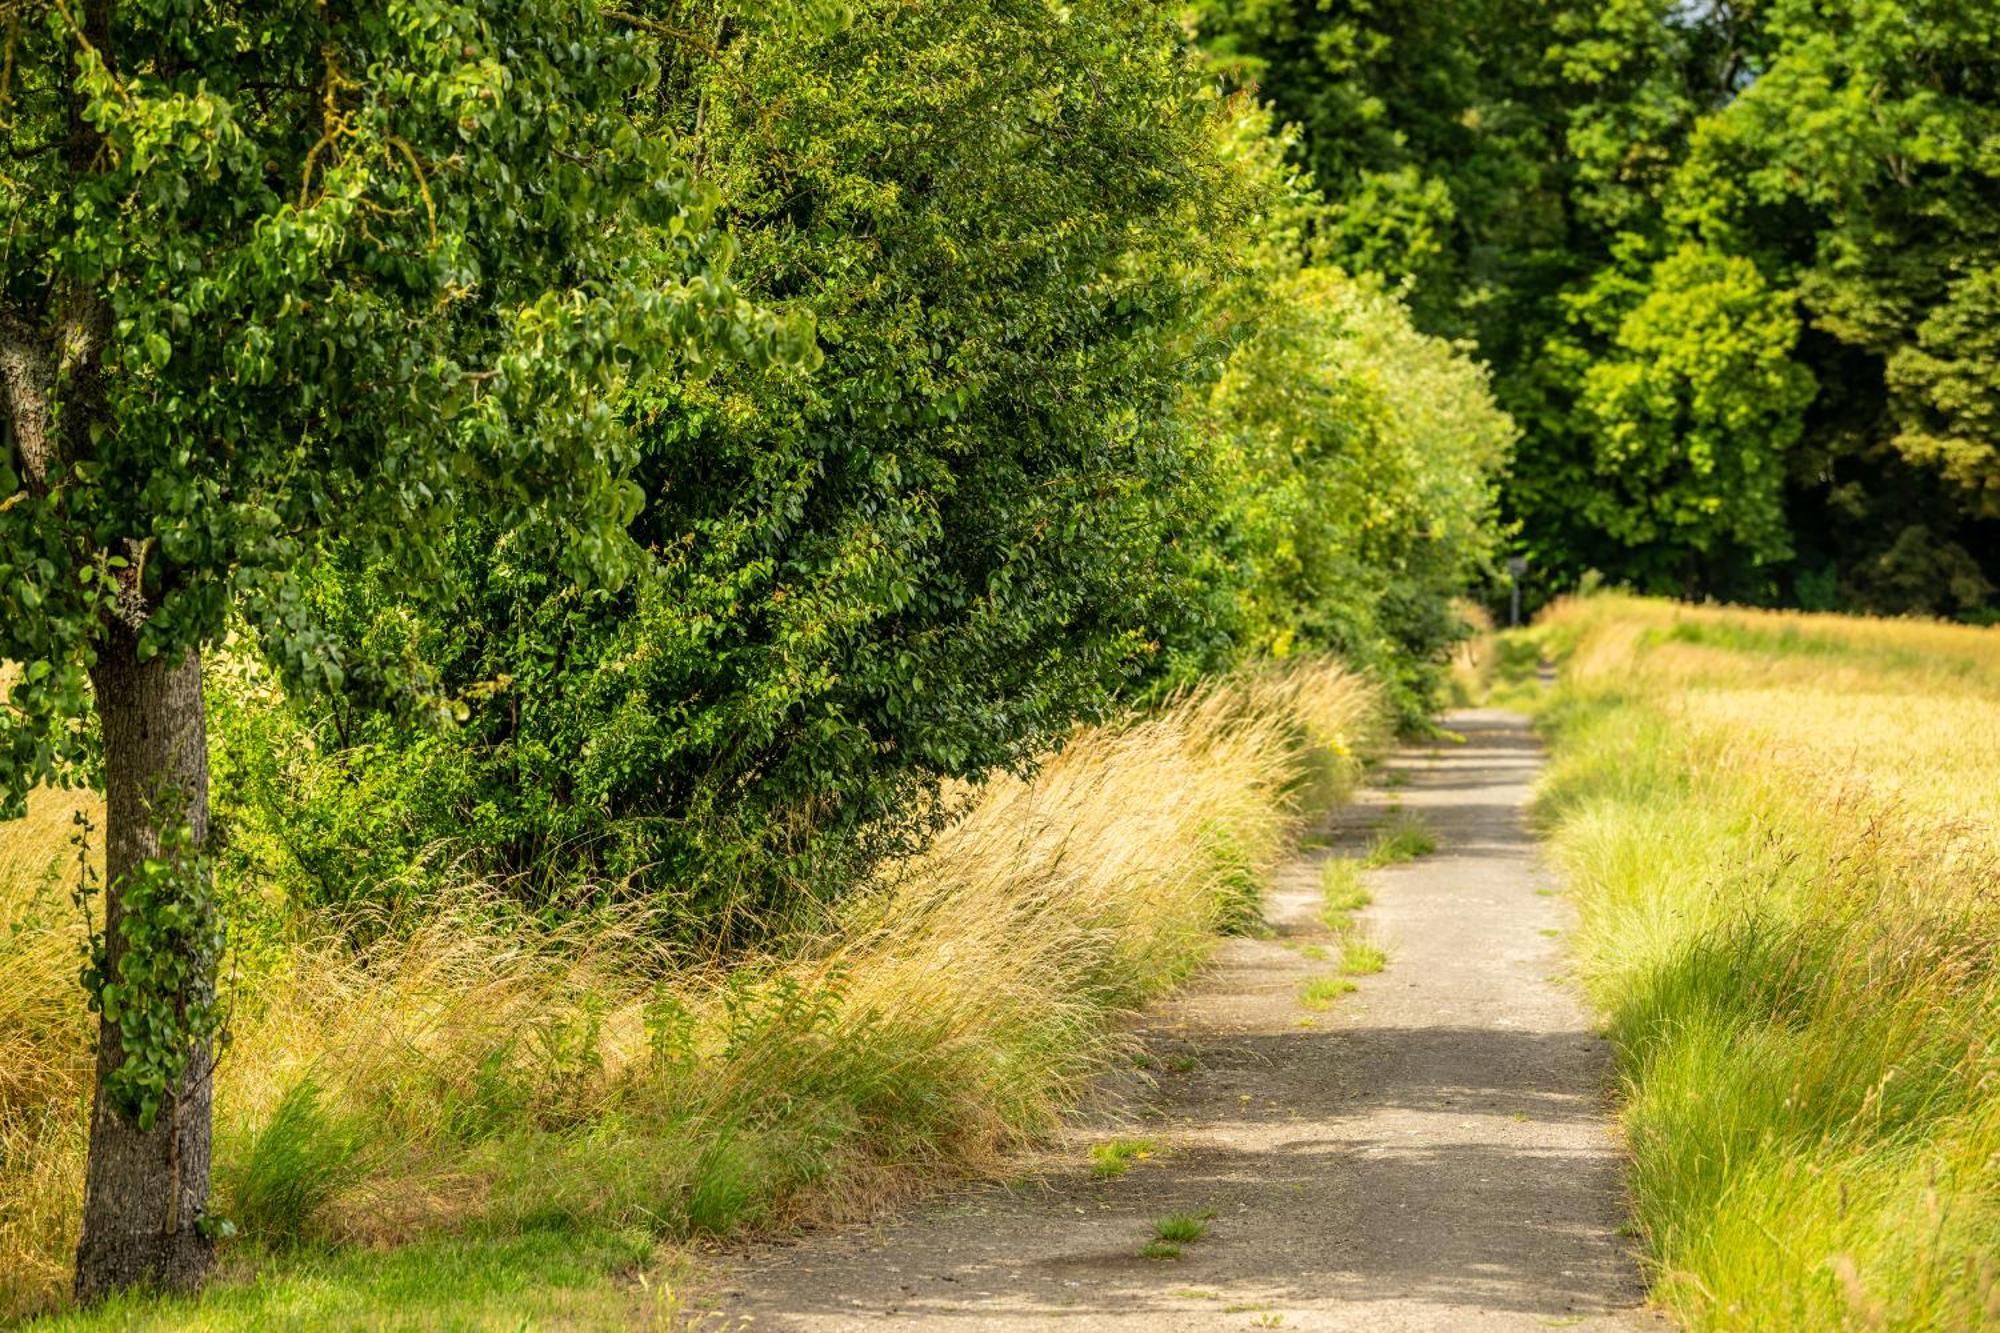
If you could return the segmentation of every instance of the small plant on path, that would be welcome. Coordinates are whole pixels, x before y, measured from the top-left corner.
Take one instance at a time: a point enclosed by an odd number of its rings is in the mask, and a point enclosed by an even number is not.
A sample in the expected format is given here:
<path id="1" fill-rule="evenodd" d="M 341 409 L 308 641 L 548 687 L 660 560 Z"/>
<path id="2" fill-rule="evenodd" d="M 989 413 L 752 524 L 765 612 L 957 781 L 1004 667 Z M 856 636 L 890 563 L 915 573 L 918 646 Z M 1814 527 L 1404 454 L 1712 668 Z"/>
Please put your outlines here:
<path id="1" fill-rule="evenodd" d="M 1155 1143 L 1148 1139 L 1114 1139 L 1094 1146 L 1091 1150 L 1093 1176 L 1102 1179 L 1114 1178 L 1128 1172 L 1133 1162 L 1150 1158 L 1157 1150 Z"/>
<path id="2" fill-rule="evenodd" d="M 1360 865 L 1348 857 L 1327 861 L 1321 871 L 1321 883 L 1324 906 L 1322 918 L 1331 930 L 1342 931 L 1352 925 L 1349 914 L 1367 907 L 1373 901 L 1371 892 L 1360 882 Z"/>
<path id="3" fill-rule="evenodd" d="M 1437 837 L 1420 816 L 1399 811 L 1379 827 L 1374 843 L 1362 862 L 1364 868 L 1374 869 L 1401 863 L 1432 853 L 1437 849 Z"/>
<path id="4" fill-rule="evenodd" d="M 1386 966 L 1387 956 L 1385 950 L 1373 941 L 1351 937 L 1343 943 L 1341 970 L 1350 975 L 1365 975 L 1379 973 Z"/>
<path id="5" fill-rule="evenodd" d="M 1181 1244 L 1191 1243 L 1202 1238 L 1206 1232 L 1207 1222 L 1204 1217 L 1191 1213 L 1176 1213 L 1156 1220 L 1153 1225 L 1155 1237 L 1162 1242 Z"/>
<path id="6" fill-rule="evenodd" d="M 1309 1009 L 1322 1010 L 1329 1008 L 1341 996 L 1357 990 L 1353 982 L 1337 977 L 1320 977 L 1307 982 L 1302 989 L 1300 999 L 1302 1004 Z"/>

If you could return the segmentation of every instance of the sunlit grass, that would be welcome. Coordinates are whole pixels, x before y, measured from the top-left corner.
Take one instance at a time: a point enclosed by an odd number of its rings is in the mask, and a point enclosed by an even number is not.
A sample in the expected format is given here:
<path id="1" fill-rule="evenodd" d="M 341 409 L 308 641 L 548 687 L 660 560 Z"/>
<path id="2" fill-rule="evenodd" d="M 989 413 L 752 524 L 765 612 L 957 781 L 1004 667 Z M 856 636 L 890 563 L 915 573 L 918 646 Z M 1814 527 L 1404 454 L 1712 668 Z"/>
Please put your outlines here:
<path id="1" fill-rule="evenodd" d="M 1128 1172 L 1135 1163 L 1151 1159 L 1159 1150 L 1154 1140 L 1143 1138 L 1118 1138 L 1094 1145 L 1091 1149 L 1092 1175 L 1100 1179 L 1116 1178 Z"/>
<path id="2" fill-rule="evenodd" d="M 67 1315 L 34 1324 L 36 1330 L 116 1329 L 133 1333 L 254 1333 L 275 1328 L 389 1328 L 422 1330 L 556 1328 L 571 1329 L 679 1328 L 699 1325 L 700 1301 L 691 1298 L 687 1266 L 643 1230 L 556 1227 L 495 1236 L 478 1235 L 421 1240 L 394 1250 L 350 1249 L 294 1252 L 242 1281 L 231 1281 L 233 1264 L 226 1264 L 222 1280 L 201 1300 L 121 1296 L 86 1316 Z"/>
<path id="3" fill-rule="evenodd" d="M 1992 1188 L 2000 1131 L 2000 903 L 2000 634 L 1964 627 L 1684 608 L 1621 598 L 1565 606 L 1535 632 L 1564 662 L 1565 686 L 1544 712 L 1557 756 L 1539 801 L 1581 917 L 1571 945 L 1618 1048 L 1638 1221 L 1655 1261 L 1659 1299 L 1693 1326 L 1773 1328 L 1974 1328 L 2000 1321 L 2000 1195 Z"/>
<path id="4" fill-rule="evenodd" d="M 1365 975 L 1379 973 L 1387 965 L 1387 953 L 1377 942 L 1359 938 L 1348 938 L 1342 944 L 1341 970 L 1348 975 Z"/>
<path id="5" fill-rule="evenodd" d="M 1353 982 L 1337 977 L 1317 977 L 1309 980 L 1302 985 L 1300 992 L 1300 1003 L 1309 1010 L 1322 1011 L 1331 1007 L 1340 997 L 1353 992 L 1357 989 Z"/>
<path id="6" fill-rule="evenodd" d="M 1030 781 L 996 777 L 923 855 L 899 862 L 761 955 L 694 963 L 664 947 L 643 912 L 526 926 L 474 885 L 418 923 L 357 952 L 330 925 L 302 916 L 232 979 L 234 1038 L 218 1071 L 215 1206 L 241 1229 L 224 1270 L 253 1286 L 225 1286 L 202 1311 L 263 1310 L 272 1318 L 320 1280 L 304 1256 L 333 1252 L 340 1283 L 366 1285 L 373 1250 L 474 1234 L 500 1246 L 550 1230 L 670 1241 L 861 1215 L 924 1183 L 995 1170 L 1007 1152 L 1052 1130 L 1091 1076 L 1124 1050 L 1114 1019 L 1198 968 L 1220 931 L 1252 919 L 1263 874 L 1287 851 L 1305 800 L 1338 796 L 1377 722 L 1373 692 L 1334 666 L 1308 666 L 1211 688 L 1132 722 L 1080 733 Z M 74 798 L 38 794 L 33 819 L 0 832 L 0 1194 L 0 1319 L 61 1306 L 80 1200 L 92 1026 L 77 985 L 82 924 L 60 872 Z"/>
<path id="7" fill-rule="evenodd" d="M 1321 874 L 1322 905 L 1319 917 L 1326 926 L 1337 934 L 1343 934 L 1354 927 L 1354 914 L 1368 906 L 1373 900 L 1372 895 L 1361 881 L 1361 866 L 1355 859 L 1342 857 L 1328 860 L 1323 864 Z"/>
<path id="8" fill-rule="evenodd" d="M 1421 816 L 1408 811 L 1396 810 L 1383 821 L 1361 863 L 1363 868 L 1374 869 L 1401 863 L 1434 853 L 1438 846 L 1435 834 Z"/>

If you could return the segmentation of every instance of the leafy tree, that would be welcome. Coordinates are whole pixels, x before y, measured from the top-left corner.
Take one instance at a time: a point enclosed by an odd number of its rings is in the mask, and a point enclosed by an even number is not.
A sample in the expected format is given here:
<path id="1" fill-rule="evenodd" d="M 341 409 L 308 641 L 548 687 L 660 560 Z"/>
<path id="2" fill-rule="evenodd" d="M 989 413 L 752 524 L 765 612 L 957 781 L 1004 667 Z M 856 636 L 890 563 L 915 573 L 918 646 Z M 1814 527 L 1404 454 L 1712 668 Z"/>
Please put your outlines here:
<path id="1" fill-rule="evenodd" d="M 1331 4 L 1321 0 L 1200 0 L 1191 13 L 1220 74 L 1269 98 L 1279 118 L 1301 129 L 1299 157 L 1326 196 L 1326 216 L 1317 228 L 1323 257 L 1345 268 L 1413 281 L 1411 304 L 1421 328 L 1451 336 L 1478 336 L 1490 357 L 1501 360 L 1523 297 L 1539 290 L 1538 268 L 1559 257 L 1566 226 L 1560 189 L 1560 104 L 1543 56 L 1568 8 L 1520 0 L 1386 0 Z"/>
<path id="2" fill-rule="evenodd" d="M 1838 567 L 1847 599 L 1892 610 L 1942 610 L 1975 606 L 1988 597 L 2000 558 L 1993 520 L 2000 517 L 2000 346 L 1994 337 L 2000 233 L 1991 202 L 2000 171 L 1991 149 L 2000 119 L 2000 89 L 1991 58 L 2000 5 L 1885 3 L 1881 0 L 1778 0 L 1759 9 L 1765 55 L 1740 95 L 1699 125 L 1670 201 L 1677 226 L 1746 255 L 1798 287 L 1810 330 L 1799 353 L 1836 392 L 1808 424 L 1817 505 L 1827 529 L 1825 560 Z"/>
<path id="3" fill-rule="evenodd" d="M 1429 723 L 1445 653 L 1464 633 L 1451 601 L 1483 572 L 1497 540 L 1493 485 L 1513 442 L 1514 424 L 1494 403 L 1484 370 L 1450 342 L 1417 332 L 1406 309 L 1373 279 L 1354 279 L 1336 270 L 1306 266 L 1277 285 L 1253 335 L 1237 350 L 1205 404 L 1232 480 L 1221 545 L 1238 559 L 1246 647 L 1280 657 L 1301 650 L 1334 651 L 1373 671 L 1388 687 L 1403 724 L 1416 729 Z"/>
<path id="4" fill-rule="evenodd" d="M 1415 284 L 1411 305 L 1422 328 L 1472 336 L 1493 367 L 1496 395 L 1524 432 L 1502 500 L 1519 548 L 1558 582 L 1590 568 L 1658 585 L 1674 528 L 1625 523 L 1649 481 L 1691 459 L 1690 419 L 1637 431 L 1627 409 L 1653 392 L 1615 333 L 1664 259 L 1688 248 L 1752 264 L 1771 293 L 1794 293 L 1800 318 L 1787 357 L 1819 386 L 1810 404 L 1762 414 L 1742 456 L 1786 460 L 1783 475 L 1721 467 L 1710 475 L 1716 504 L 1741 515 L 1760 513 L 1765 538 L 1706 546 L 1670 580 L 1685 592 L 1899 610 L 1969 611 L 1987 600 L 2000 569 L 2000 446 L 1996 441 L 1993 177 L 1995 5 L 1858 0 L 1733 0 L 1722 5 L 1630 0 L 1584 5 L 1468 0 L 1421 5 L 1280 0 L 1205 0 L 1196 18 L 1221 67 L 1256 81 L 1304 131 L 1301 151 L 1331 202 L 1321 241 L 1333 258 Z M 1658 337 L 1675 337 L 1668 321 L 1715 319 L 1686 291 L 1663 290 L 1649 308 Z M 1605 412 L 1627 421 L 1616 456 L 1606 453 Z M 1608 474 L 1624 499 L 1590 501 Z"/>
<path id="5" fill-rule="evenodd" d="M 1716 583 L 1704 565 L 1732 553 L 1759 565 L 1791 554 L 1783 503 L 1789 451 L 1800 435 L 1803 411 L 1813 394 L 1813 378 L 1791 356 L 1800 328 L 1788 293 L 1771 290 L 1750 260 L 1685 245 L 1628 280 L 1609 269 L 1571 308 L 1581 323 L 1613 324 L 1607 351 L 1593 359 L 1559 348 L 1555 357 L 1580 368 L 1579 429 L 1590 445 L 1595 475 L 1582 503 L 1586 518 L 1628 549 L 1628 568 L 1665 588 L 1689 593 Z"/>
<path id="6" fill-rule="evenodd" d="M 0 408 L 0 657 L 22 664 L 0 714 L 0 794 L 14 813 L 35 782 L 102 782 L 107 798 L 105 923 L 87 978 L 102 1019 L 77 1293 L 87 1300 L 134 1281 L 188 1287 L 206 1271 L 210 1087 L 221 927 L 210 890 L 203 659 L 237 615 L 295 690 L 355 685 L 408 696 L 423 682 L 346 652 L 313 616 L 300 565 L 331 534 L 407 582 L 433 574 L 456 515 L 485 514 L 577 570 L 615 577 L 641 496 L 628 477 L 637 452 L 613 403 L 665 367 L 726 352 L 774 354 L 778 333 L 736 306 L 721 280 L 712 202 L 663 143 L 636 135 L 626 109 L 652 74 L 637 45 L 584 0 L 395 0 L 357 4 L 56 0 L 8 15 L 0 88 Z"/>
<path id="7" fill-rule="evenodd" d="M 707 6 L 681 6 L 672 26 L 717 38 L 699 60 L 670 68 L 651 110 L 659 133 L 684 136 L 723 195 L 741 252 L 733 271 L 750 292 L 816 319 L 825 360 L 813 376 L 739 369 L 658 382 L 628 404 L 640 427 L 639 576 L 614 593 L 578 594 L 550 559 L 465 524 L 433 605 L 413 624 L 399 601 L 376 595 L 365 557 L 330 566 L 319 594 L 349 643 L 384 642 L 436 669 L 469 715 L 456 736 L 438 742 L 394 718 L 313 709 L 309 722 L 329 743 L 371 746 L 358 788 L 319 780 L 341 761 L 291 746 L 255 805 L 234 812 L 238 846 L 258 845 L 311 895 L 379 892 L 441 840 L 538 900 L 584 881 L 650 897 L 691 934 L 745 932 L 808 889 L 849 882 L 865 859 L 922 830 L 940 779 L 1021 767 L 1179 661 L 1228 651 L 1220 601 L 1196 575 L 1211 557 L 1194 538 L 1215 503 L 1204 451 L 1180 405 L 1187 385 L 1212 375 L 1232 333 L 1210 298 L 1235 278 L 1259 198 L 1218 156 L 1220 103 L 1204 91 L 1181 34 L 1153 5 L 1127 1 L 856 3 L 842 25 L 753 26 Z M 379 858 L 349 865 L 353 844 Z"/>

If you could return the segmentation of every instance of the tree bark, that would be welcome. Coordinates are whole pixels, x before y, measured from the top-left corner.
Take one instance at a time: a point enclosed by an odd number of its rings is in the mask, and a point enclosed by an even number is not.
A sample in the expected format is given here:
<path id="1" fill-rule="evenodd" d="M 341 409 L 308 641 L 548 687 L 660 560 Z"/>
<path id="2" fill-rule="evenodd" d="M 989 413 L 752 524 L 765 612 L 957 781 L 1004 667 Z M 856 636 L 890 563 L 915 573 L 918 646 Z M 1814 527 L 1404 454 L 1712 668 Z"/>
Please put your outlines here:
<path id="1" fill-rule="evenodd" d="M 77 1256 L 75 1294 L 85 1304 L 130 1285 L 189 1291 L 201 1285 L 212 1261 L 212 1243 L 203 1224 L 209 1192 L 213 1053 L 207 1037 L 193 1041 L 180 1079 L 149 1128 L 105 1093 L 107 1076 L 119 1067 L 125 1056 L 117 1024 L 101 1019 L 86 1178 L 83 1228 Z M 138 659 L 134 631 L 115 622 L 108 631 L 92 675 L 103 739 L 106 806 L 106 863 L 105 978 L 116 979 L 126 948 L 121 888 L 144 860 L 161 855 L 163 834 L 172 821 L 186 821 L 197 850 L 207 839 L 208 769 L 200 655 L 191 650 L 178 661 Z M 199 959 L 185 994 L 173 997 L 180 1008 L 204 1005 L 213 997 L 216 959 Z"/>

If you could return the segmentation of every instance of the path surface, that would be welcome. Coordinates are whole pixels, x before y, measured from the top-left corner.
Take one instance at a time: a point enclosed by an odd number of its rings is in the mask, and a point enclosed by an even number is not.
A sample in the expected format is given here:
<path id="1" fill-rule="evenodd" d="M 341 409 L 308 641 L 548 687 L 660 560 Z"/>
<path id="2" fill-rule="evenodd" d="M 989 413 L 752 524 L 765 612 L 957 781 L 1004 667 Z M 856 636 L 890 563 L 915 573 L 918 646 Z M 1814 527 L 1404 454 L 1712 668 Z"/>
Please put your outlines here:
<path id="1" fill-rule="evenodd" d="M 1555 982 L 1567 912 L 1538 866 L 1522 815 L 1540 752 L 1518 717 L 1476 710 L 1446 720 L 1468 743 L 1405 752 L 1388 782 L 1334 817 L 1331 850 L 1306 853 L 1280 873 L 1267 910 L 1277 938 L 1230 940 L 1202 984 L 1147 1016 L 1146 1041 L 1160 1072 L 1081 1124 L 1072 1143 L 1026 1185 L 975 1189 L 884 1224 L 840 1230 L 751 1253 L 730 1277 L 723 1319 L 753 1329 L 838 1330 L 902 1326 L 943 1329 L 1488 1329 L 1633 1326 L 1644 1322 L 1637 1269 L 1617 1230 L 1623 1214 L 1620 1155 L 1601 1101 L 1608 1054 L 1574 996 Z M 1303 951 L 1321 942 L 1318 857 L 1357 851 L 1385 805 L 1398 800 L 1430 823 L 1442 844 L 1435 856 L 1370 873 L 1376 904 L 1362 919 L 1389 948 L 1391 965 L 1320 1015 L 1299 1004 L 1300 986 L 1336 967 Z M 1211 1211 L 1210 1233 L 1171 1263 L 1139 1258 L 1153 1219 L 1177 1211 Z M 1113 1134 L 1149 1137 L 1166 1150 L 1112 1181 L 1090 1178 L 1085 1147 Z"/>

